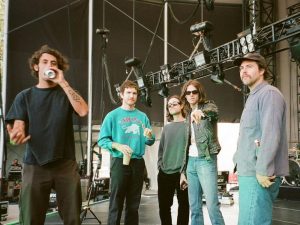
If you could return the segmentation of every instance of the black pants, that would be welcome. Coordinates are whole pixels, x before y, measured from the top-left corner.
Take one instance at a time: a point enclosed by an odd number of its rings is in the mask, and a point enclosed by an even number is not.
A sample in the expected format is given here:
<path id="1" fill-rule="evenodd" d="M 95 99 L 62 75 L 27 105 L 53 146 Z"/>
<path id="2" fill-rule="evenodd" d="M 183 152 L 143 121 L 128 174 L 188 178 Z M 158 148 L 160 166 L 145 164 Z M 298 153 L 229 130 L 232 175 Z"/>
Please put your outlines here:
<path id="1" fill-rule="evenodd" d="M 144 159 L 131 159 L 130 164 L 127 166 L 123 165 L 123 160 L 120 158 L 112 158 L 111 165 L 111 191 L 110 200 L 108 221 L 108 225 L 119 225 L 120 223 L 123 207 L 124 201 L 126 198 L 125 211 L 125 221 L 124 225 L 138 225 L 139 219 L 138 211 L 140 203 L 142 187 L 143 187 L 143 179 L 144 175 L 145 165 Z"/>
<path id="2" fill-rule="evenodd" d="M 20 224 L 27 225 L 43 225 L 45 220 L 46 213 L 49 205 L 49 196 L 52 188 L 56 190 L 57 201 L 59 213 L 65 225 L 80 225 L 81 202 L 82 203 L 81 195 L 80 178 L 78 172 L 76 161 L 68 160 L 66 161 L 62 161 L 56 162 L 43 166 L 25 164 L 23 170 L 23 178 L 20 199 Z"/>
<path id="3" fill-rule="evenodd" d="M 189 221 L 189 210 L 188 193 L 187 189 L 183 191 L 180 188 L 180 173 L 167 174 L 160 170 L 158 174 L 158 190 L 159 212 L 162 225 L 172 225 L 171 211 L 171 207 L 173 203 L 173 199 L 175 191 L 176 190 L 178 202 L 178 208 L 177 225 L 188 225 Z"/>

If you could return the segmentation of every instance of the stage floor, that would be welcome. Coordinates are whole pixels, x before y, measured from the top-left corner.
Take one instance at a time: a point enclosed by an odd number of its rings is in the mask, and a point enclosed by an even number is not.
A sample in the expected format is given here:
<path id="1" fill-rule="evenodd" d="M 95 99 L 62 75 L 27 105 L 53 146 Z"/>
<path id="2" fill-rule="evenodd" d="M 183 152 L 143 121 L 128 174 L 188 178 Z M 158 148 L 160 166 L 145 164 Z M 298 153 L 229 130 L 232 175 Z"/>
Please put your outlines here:
<path id="1" fill-rule="evenodd" d="M 281 199 L 277 199 L 274 205 L 274 209 L 272 225 L 300 225 L 300 201 L 294 201 Z M 140 225 L 160 225 L 159 213 L 157 195 L 149 192 L 142 195 L 142 199 L 140 207 L 139 216 Z M 238 192 L 232 192 L 234 195 L 234 205 L 221 205 L 221 210 L 223 214 L 225 221 L 226 225 L 237 225 L 238 209 Z M 101 202 L 94 203 L 91 205 L 91 209 L 102 223 L 102 225 L 106 225 L 107 223 L 108 201 L 103 201 Z M 59 217 L 57 213 L 52 213 L 47 216 L 45 225 L 61 225 L 63 224 Z M 93 217 L 91 213 L 88 213 L 86 218 L 82 224 L 91 225 L 100 224 Z M 172 208 L 172 212 L 173 224 L 176 224 L 177 210 L 177 204 L 176 197 L 174 197 L 174 203 Z M 205 204 L 203 209 L 205 218 L 205 225 L 211 225 Z M 13 222 L 11 217 L 9 215 L 10 221 L 2 222 L 2 224 L 19 224 L 14 222 Z M 120 223 L 123 224 L 123 218 Z"/>

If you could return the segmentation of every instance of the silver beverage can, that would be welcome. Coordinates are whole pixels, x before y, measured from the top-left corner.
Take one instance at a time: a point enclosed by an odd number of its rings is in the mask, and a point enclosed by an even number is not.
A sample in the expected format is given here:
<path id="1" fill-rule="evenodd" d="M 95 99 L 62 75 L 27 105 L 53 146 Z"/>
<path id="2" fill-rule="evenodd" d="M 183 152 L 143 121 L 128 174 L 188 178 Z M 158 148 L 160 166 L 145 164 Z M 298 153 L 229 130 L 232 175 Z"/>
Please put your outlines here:
<path id="1" fill-rule="evenodd" d="M 47 70 L 46 71 L 45 69 L 44 74 L 47 78 L 52 79 L 56 77 L 56 74 L 53 70 L 49 69 Z"/>

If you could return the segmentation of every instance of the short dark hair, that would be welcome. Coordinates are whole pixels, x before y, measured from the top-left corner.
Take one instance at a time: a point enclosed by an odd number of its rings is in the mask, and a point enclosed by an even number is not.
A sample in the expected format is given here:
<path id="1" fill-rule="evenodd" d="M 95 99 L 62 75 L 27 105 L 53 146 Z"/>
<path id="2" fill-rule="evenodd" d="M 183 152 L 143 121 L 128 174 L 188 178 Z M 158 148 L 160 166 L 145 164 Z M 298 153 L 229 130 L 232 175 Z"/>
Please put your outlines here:
<path id="1" fill-rule="evenodd" d="M 121 93 L 123 94 L 126 88 L 133 88 L 137 90 L 137 92 L 139 92 L 139 88 L 137 84 L 134 82 L 130 80 L 125 80 L 120 87 L 120 93 Z"/>
<path id="2" fill-rule="evenodd" d="M 38 65 L 39 63 L 40 57 L 45 53 L 52 55 L 56 58 L 57 62 L 57 65 L 60 70 L 64 71 L 68 70 L 69 66 L 69 64 L 67 58 L 61 53 L 57 50 L 49 47 L 48 45 L 42 45 L 40 49 L 34 52 L 32 56 L 28 59 L 30 70 L 31 68 L 31 73 L 34 77 L 38 78 L 38 72 L 34 69 L 34 65 Z"/>
<path id="3" fill-rule="evenodd" d="M 186 114 L 188 114 L 191 110 L 190 104 L 187 101 L 185 97 L 186 95 L 186 91 L 188 87 L 188 86 L 192 85 L 193 86 L 198 90 L 199 94 L 199 98 L 198 103 L 201 104 L 205 102 L 206 100 L 206 96 L 203 85 L 198 81 L 196 80 L 188 80 L 183 86 L 181 90 L 181 94 L 180 97 L 181 101 L 184 105 L 184 109 Z"/>
<path id="4" fill-rule="evenodd" d="M 170 122 L 174 120 L 173 115 L 171 115 L 169 111 L 168 104 L 167 104 L 166 105 L 166 111 L 167 121 Z M 173 98 L 179 99 L 178 100 L 180 105 L 182 105 L 182 102 L 179 95 L 173 95 L 169 97 L 168 96 L 167 102 L 168 103 L 169 100 Z M 182 108 L 181 112 L 183 116 L 184 117 L 185 117 L 185 113 L 183 109 Z"/>

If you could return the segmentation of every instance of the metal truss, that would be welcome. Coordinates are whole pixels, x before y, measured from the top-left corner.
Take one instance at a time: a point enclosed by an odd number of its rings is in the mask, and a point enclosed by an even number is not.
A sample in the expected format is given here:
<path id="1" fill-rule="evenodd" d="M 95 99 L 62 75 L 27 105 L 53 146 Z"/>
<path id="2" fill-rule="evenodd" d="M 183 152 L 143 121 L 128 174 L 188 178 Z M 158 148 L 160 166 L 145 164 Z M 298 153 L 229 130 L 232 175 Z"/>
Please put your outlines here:
<path id="1" fill-rule="evenodd" d="M 292 5 L 286 9 L 288 9 L 288 14 L 289 16 L 296 13 L 300 12 L 300 3 L 298 3 L 296 4 Z"/>
<path id="2" fill-rule="evenodd" d="M 198 67 L 196 63 L 197 58 L 201 52 L 197 53 L 194 57 L 172 65 L 169 69 L 167 74 L 161 71 L 153 72 L 144 75 L 144 79 L 146 82 L 146 88 L 153 90 L 157 90 L 161 88 L 162 85 L 166 85 L 170 87 L 178 85 L 190 79 L 199 79 L 211 75 L 215 65 L 221 65 L 224 71 L 234 67 L 232 61 L 237 57 L 242 55 L 239 39 L 236 39 L 211 50 L 207 52 L 211 62 Z M 300 12 L 286 18 L 261 28 L 257 29 L 257 34 L 252 36 L 255 44 L 255 50 L 259 50 L 262 51 L 272 45 L 295 36 L 300 36 Z M 274 48 L 273 54 L 277 52 Z"/>

